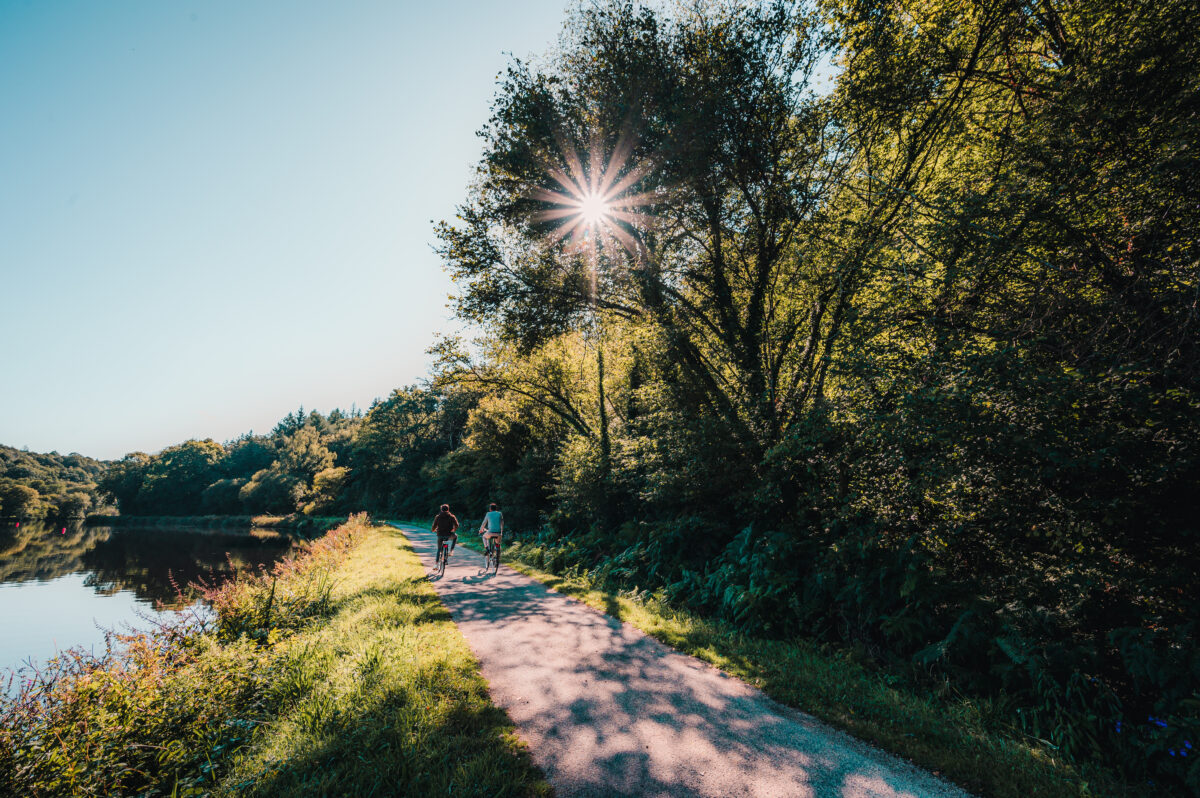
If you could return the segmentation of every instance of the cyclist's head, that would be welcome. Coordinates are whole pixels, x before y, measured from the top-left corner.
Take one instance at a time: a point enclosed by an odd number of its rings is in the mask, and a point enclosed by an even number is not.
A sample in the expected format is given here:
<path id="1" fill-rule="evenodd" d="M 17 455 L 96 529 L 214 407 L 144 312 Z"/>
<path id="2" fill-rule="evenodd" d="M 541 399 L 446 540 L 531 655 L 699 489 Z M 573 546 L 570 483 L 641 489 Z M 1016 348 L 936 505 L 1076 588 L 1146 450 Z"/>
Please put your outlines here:
<path id="1" fill-rule="evenodd" d="M 492 511 L 496 511 L 499 509 L 497 504 L 492 502 L 489 506 L 489 510 Z"/>
<path id="2" fill-rule="evenodd" d="M 442 504 L 440 508 L 441 512 L 449 512 L 449 508 L 450 509 L 448 504 Z"/>

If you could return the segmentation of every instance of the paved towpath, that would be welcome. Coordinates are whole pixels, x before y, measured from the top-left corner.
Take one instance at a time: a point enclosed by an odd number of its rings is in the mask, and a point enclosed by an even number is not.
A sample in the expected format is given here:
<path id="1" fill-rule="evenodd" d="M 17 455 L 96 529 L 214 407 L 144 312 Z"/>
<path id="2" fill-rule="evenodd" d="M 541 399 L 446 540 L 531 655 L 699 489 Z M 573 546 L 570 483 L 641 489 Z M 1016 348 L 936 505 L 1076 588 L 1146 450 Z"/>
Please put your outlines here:
<path id="1" fill-rule="evenodd" d="M 480 662 L 494 702 L 506 710 L 560 798 L 614 796 L 812 798 L 968 798 L 968 794 L 926 772 L 837 731 L 694 658 L 675 651 L 632 627 L 553 591 L 503 565 L 496 576 L 481 575 L 482 556 L 459 545 L 435 588 Z M 428 568 L 432 569 L 436 540 L 429 531 L 398 524 Z"/>

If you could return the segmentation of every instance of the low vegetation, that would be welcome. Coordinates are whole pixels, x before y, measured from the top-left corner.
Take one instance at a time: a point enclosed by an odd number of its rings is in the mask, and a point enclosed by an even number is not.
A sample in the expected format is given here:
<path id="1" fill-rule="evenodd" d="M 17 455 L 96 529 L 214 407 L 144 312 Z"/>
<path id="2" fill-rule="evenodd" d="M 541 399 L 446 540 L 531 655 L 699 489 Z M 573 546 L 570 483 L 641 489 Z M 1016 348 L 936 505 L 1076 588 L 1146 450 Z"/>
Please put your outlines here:
<path id="1" fill-rule="evenodd" d="M 705 661 L 761 689 L 781 703 L 801 709 L 837 727 L 902 756 L 986 798 L 1084 798 L 1088 796 L 1150 796 L 1156 794 L 1152 786 L 1129 785 L 1110 769 L 1094 763 L 1079 769 L 1055 751 L 1052 745 L 1023 733 L 1011 723 L 1004 707 L 960 693 L 946 680 L 934 685 L 914 684 L 906 674 L 881 669 L 864 652 L 821 645 L 805 639 L 777 640 L 746 634 L 731 623 L 702 617 L 672 605 L 663 594 L 605 588 L 602 577 L 576 567 L 563 567 L 555 552 L 534 544 L 513 543 L 505 548 L 506 563 L 549 587 L 634 626 L 674 648 Z M 561 573 L 548 572 L 543 566 L 559 565 Z M 476 540 L 466 544 L 479 549 Z"/>
<path id="2" fill-rule="evenodd" d="M 97 658 L 69 652 L 48 664 L 42 672 L 25 675 L 17 693 L 0 699 L 0 794 L 31 796 L 132 794 L 186 796 L 331 794 L 525 796 L 550 794 L 518 743 L 504 714 L 492 705 L 469 649 L 436 599 L 414 554 L 403 539 L 358 517 L 309 545 L 303 555 L 205 592 L 212 611 L 184 613 L 150 635 L 112 635 L 109 653 Z"/>

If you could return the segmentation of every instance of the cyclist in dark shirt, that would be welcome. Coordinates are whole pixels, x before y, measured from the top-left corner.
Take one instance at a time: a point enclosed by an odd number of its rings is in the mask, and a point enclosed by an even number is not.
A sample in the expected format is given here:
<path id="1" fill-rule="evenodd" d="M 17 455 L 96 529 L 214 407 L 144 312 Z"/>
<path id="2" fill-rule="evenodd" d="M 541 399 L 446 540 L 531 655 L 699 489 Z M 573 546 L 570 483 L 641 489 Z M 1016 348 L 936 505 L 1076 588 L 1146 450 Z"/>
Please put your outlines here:
<path id="1" fill-rule="evenodd" d="M 452 552 L 457 542 L 457 536 L 455 532 L 459 525 L 458 519 L 450 512 L 448 504 L 442 504 L 438 514 L 433 521 L 432 530 L 437 536 L 437 543 L 439 548 L 446 539 L 451 539 L 449 552 Z"/>

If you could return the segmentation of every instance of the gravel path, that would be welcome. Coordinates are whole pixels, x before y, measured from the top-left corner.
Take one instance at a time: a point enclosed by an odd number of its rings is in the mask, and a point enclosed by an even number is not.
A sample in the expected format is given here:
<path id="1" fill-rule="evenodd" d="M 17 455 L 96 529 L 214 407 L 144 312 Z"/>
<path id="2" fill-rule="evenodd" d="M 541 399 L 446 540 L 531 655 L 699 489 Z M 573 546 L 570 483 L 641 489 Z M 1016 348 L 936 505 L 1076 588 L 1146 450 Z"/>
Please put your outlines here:
<path id="1" fill-rule="evenodd" d="M 918 768 L 830 728 L 807 715 L 774 702 L 763 693 L 694 658 L 670 649 L 637 629 L 557 593 L 503 565 L 495 577 L 481 575 L 483 557 L 459 545 L 435 588 L 480 662 L 494 702 L 506 710 L 560 798 L 600 796 L 662 796 L 730 798 L 734 796 L 873 798 L 969 797 L 967 793 Z M 396 524 L 409 538 L 426 566 L 432 570 L 436 539 L 426 530 Z"/>

